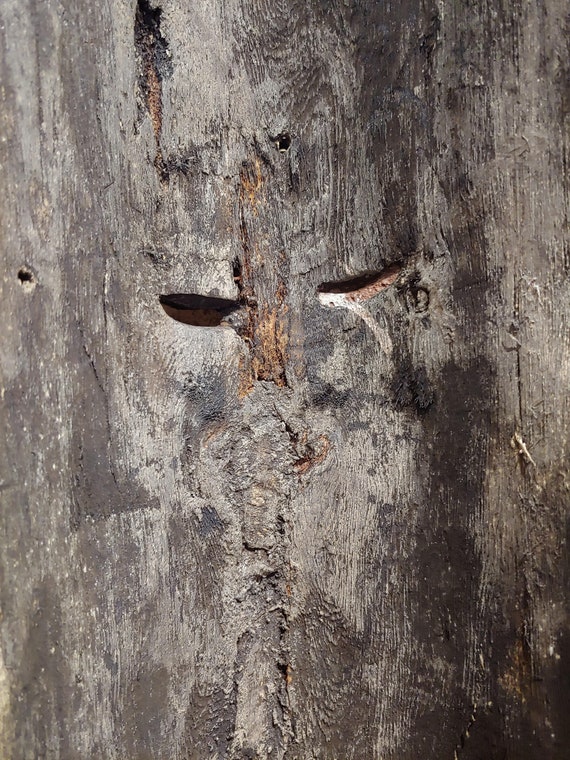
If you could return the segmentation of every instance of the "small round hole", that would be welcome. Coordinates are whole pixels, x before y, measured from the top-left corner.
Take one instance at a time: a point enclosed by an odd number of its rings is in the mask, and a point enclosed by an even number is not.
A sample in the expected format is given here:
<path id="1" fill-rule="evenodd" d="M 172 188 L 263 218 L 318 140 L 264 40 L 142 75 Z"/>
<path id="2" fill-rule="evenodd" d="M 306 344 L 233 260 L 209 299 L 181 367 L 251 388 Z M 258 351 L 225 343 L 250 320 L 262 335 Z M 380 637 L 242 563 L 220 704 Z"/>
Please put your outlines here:
<path id="1" fill-rule="evenodd" d="M 33 272 L 29 268 L 25 267 L 21 267 L 18 272 L 17 276 L 21 286 L 27 291 L 33 290 L 36 284 L 36 280 Z"/>
<path id="2" fill-rule="evenodd" d="M 275 140 L 276 146 L 279 151 L 283 153 L 288 151 L 290 147 L 291 143 L 291 136 L 287 133 L 282 133 L 277 136 Z"/>

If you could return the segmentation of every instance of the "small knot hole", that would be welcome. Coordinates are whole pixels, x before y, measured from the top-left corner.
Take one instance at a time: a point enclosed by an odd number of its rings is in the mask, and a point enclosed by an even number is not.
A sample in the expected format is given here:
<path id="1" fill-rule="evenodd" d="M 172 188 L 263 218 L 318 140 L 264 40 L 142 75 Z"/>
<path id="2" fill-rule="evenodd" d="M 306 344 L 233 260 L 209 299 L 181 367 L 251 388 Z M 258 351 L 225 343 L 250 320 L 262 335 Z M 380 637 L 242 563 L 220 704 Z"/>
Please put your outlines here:
<path id="1" fill-rule="evenodd" d="M 25 290 L 29 292 L 33 290 L 36 284 L 36 280 L 33 272 L 29 268 L 25 267 L 21 267 L 18 272 L 17 276 L 21 286 Z"/>
<path id="2" fill-rule="evenodd" d="M 291 143 L 291 136 L 287 133 L 282 133 L 277 136 L 275 140 L 276 146 L 279 152 L 284 153 L 288 151 L 290 147 Z"/>

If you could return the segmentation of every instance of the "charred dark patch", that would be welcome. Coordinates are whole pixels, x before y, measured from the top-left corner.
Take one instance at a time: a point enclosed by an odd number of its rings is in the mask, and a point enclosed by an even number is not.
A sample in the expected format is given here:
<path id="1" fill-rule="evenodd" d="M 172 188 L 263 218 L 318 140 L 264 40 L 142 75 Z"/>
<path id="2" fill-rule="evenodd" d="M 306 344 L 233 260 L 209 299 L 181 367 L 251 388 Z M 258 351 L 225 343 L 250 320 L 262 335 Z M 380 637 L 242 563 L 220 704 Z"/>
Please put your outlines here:
<path id="1" fill-rule="evenodd" d="M 165 269 L 168 265 L 168 256 L 166 251 L 159 249 L 148 247 L 138 250 L 139 255 L 143 256 L 147 259 L 158 269 Z"/>
<path id="2" fill-rule="evenodd" d="M 470 527 L 484 497 L 485 470 L 491 422 L 492 368 L 483 358 L 464 367 L 450 362 L 442 368 L 438 381 L 437 414 L 427 414 L 423 421 L 427 440 L 435 442 L 419 466 L 428 474 L 426 499 L 416 531 L 416 547 L 409 561 L 416 579 L 415 598 L 423 601 L 416 607 L 414 627 L 423 647 L 433 653 L 428 662 L 414 662 L 410 667 L 427 682 L 435 678 L 429 662 L 440 661 L 461 673 L 470 651 L 470 632 L 478 628 L 477 604 L 481 571 L 481 559 Z M 445 754 L 452 756 L 457 745 L 464 741 L 471 721 L 472 699 L 468 689 L 458 682 L 448 696 L 446 713 L 438 708 L 437 719 L 447 727 Z M 416 718 L 413 735 L 426 737 L 421 755 L 434 756 L 441 752 L 440 738 L 429 729 L 437 715 L 427 705 L 425 711 Z M 488 643 L 482 640 L 481 656 L 487 661 Z"/>
<path id="3" fill-rule="evenodd" d="M 225 377 L 222 372 L 214 367 L 209 367 L 208 369 L 196 376 L 190 372 L 175 384 L 179 394 L 187 400 L 193 409 L 188 409 L 188 420 L 194 419 L 203 423 L 220 420 L 224 417 L 225 403 Z"/>
<path id="4" fill-rule="evenodd" d="M 199 534 L 202 538 L 210 536 L 210 535 L 218 532 L 223 529 L 223 523 L 214 507 L 205 507 L 202 511 L 202 516 L 199 525 Z"/>
<path id="5" fill-rule="evenodd" d="M 73 418 L 72 447 L 72 467 L 70 527 L 76 531 L 84 521 L 92 522 L 106 519 L 115 514 L 141 509 L 158 507 L 157 501 L 138 483 L 134 473 L 123 471 L 122 462 L 113 444 L 112 425 L 109 408 L 106 380 L 95 355 L 89 352 L 85 344 L 78 341 L 70 352 L 81 388 L 81 392 L 76 400 L 76 413 Z"/>
<path id="6" fill-rule="evenodd" d="M 405 361 L 396 371 L 392 383 L 395 405 L 401 408 L 411 407 L 421 414 L 426 412 L 433 404 L 435 400 L 435 394 L 427 373 L 425 366 L 421 365 L 413 367 L 411 361 Z"/>
<path id="7" fill-rule="evenodd" d="M 179 458 L 181 465 L 185 484 L 194 492 L 201 493 L 201 484 L 194 479 L 195 464 L 200 455 L 200 446 L 222 432 L 231 409 L 228 400 L 228 377 L 220 367 L 210 366 L 196 376 L 190 372 L 185 376 L 174 381 L 173 388 L 183 403 L 183 416 L 184 420 L 182 429 L 183 443 Z"/>
<path id="8" fill-rule="evenodd" d="M 159 751 L 161 736 L 160 726 L 165 717 L 161 707 L 168 703 L 168 695 L 169 673 L 166 666 L 152 664 L 149 658 L 135 673 L 129 685 L 129 698 L 126 703 L 122 714 L 125 730 L 127 752 L 131 757 L 144 756 L 143 752 L 148 751 L 150 756 L 156 756 Z"/>
<path id="9" fill-rule="evenodd" d="M 339 389 L 335 387 L 330 383 L 322 382 L 320 386 L 317 386 L 313 392 L 311 400 L 312 405 L 318 409 L 323 409 L 331 407 L 342 409 L 351 401 L 351 392 L 347 389 Z"/>
<path id="10" fill-rule="evenodd" d="M 184 176 L 188 176 L 197 163 L 198 159 L 196 155 L 192 154 L 193 155 L 172 155 L 167 158 L 164 163 L 164 167 L 169 176 L 173 174 L 179 174 Z"/>
<path id="11" fill-rule="evenodd" d="M 34 584 L 27 621 L 25 638 L 21 641 L 22 655 L 13 666 L 19 677 L 18 699 L 14 699 L 11 719 L 14 723 L 16 742 L 13 756 L 24 757 L 30 753 L 30 735 L 41 746 L 49 746 L 51 739 L 56 734 L 59 738 L 59 748 L 64 755 L 73 755 L 72 744 L 65 729 L 65 713 L 62 706 L 80 701 L 80 690 L 70 670 L 70 662 L 64 651 L 63 622 L 65 618 L 60 599 L 58 578 L 48 576 Z"/>
<path id="12" fill-rule="evenodd" d="M 434 487 L 443 481 L 448 481 L 454 488 L 460 504 L 462 500 L 473 505 L 473 500 L 482 488 L 491 417 L 493 375 L 491 365 L 481 356 L 477 361 L 463 368 L 451 362 L 443 367 L 438 385 L 441 390 L 437 418 L 431 418 L 433 440 L 439 441 L 434 453 L 433 465 L 430 469 Z"/>

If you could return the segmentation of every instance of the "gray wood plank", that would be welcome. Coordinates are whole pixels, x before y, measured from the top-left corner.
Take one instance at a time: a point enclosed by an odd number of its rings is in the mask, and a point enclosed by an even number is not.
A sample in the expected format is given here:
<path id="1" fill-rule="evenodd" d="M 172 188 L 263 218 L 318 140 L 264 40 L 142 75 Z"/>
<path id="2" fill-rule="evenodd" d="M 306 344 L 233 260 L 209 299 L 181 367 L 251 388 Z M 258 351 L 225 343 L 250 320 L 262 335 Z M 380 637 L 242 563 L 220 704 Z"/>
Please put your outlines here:
<path id="1" fill-rule="evenodd" d="M 1 347 L 0 755 L 8 760 L 134 760 L 227 758 L 524 760 L 567 757 L 568 647 L 569 358 L 568 153 L 568 58 L 564 3 L 372 2 L 122 1 L 95 6 L 80 0 L 5 0 L 0 7 L 1 290 L 4 313 Z M 173 294 L 209 297 L 186 324 L 160 303 Z M 228 301 L 240 307 L 211 314 Z"/>

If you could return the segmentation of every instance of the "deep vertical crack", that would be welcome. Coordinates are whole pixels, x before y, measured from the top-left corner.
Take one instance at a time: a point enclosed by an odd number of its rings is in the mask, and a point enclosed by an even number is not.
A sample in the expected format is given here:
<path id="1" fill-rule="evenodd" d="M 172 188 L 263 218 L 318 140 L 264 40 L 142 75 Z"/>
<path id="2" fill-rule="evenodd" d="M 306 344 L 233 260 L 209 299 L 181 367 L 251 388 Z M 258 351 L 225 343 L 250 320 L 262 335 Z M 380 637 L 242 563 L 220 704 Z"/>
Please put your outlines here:
<path id="1" fill-rule="evenodd" d="M 155 138 L 156 150 L 154 165 L 161 181 L 168 182 L 169 172 L 163 157 L 160 143 L 162 130 L 163 108 L 163 102 L 162 83 L 164 78 L 171 76 L 172 72 L 172 63 L 168 45 L 161 31 L 161 19 L 162 11 L 160 7 L 152 8 L 147 0 L 138 0 L 135 17 L 134 34 L 134 39 L 139 65 L 139 88 L 141 96 L 152 123 Z"/>

